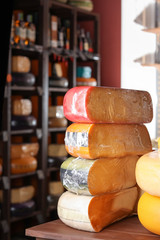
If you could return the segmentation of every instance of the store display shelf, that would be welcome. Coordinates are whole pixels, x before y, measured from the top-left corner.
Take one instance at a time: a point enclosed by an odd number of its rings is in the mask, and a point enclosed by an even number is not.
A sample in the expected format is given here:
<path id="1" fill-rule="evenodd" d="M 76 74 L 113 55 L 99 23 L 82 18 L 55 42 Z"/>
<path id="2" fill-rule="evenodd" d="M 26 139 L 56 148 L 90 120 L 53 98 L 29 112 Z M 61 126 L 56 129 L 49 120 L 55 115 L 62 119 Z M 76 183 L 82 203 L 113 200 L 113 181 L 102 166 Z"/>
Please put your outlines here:
<path id="1" fill-rule="evenodd" d="M 66 127 L 58 127 L 56 128 L 48 128 L 48 131 L 51 132 L 65 132 L 66 131 Z"/>
<path id="2" fill-rule="evenodd" d="M 49 55 L 52 54 L 58 55 L 66 58 L 72 57 L 76 56 L 75 55 L 73 50 L 69 50 L 62 48 L 55 48 L 49 47 L 48 50 Z"/>
<path id="3" fill-rule="evenodd" d="M 95 53 L 87 52 L 83 52 L 78 50 L 76 56 L 78 60 L 87 61 L 99 61 L 100 59 L 100 55 Z"/>
<path id="4" fill-rule="evenodd" d="M 31 53 L 42 53 L 43 51 L 43 46 L 41 45 L 36 45 L 29 47 L 31 46 L 17 46 L 11 45 L 11 49 L 14 51 L 15 50 L 19 52 L 17 53 L 22 53 L 23 51 L 26 55 L 27 52 L 28 54 Z"/>
<path id="5" fill-rule="evenodd" d="M 49 92 L 63 93 L 65 93 L 70 89 L 68 88 L 62 88 L 58 87 L 60 88 L 56 87 L 49 87 Z"/>
<path id="6" fill-rule="evenodd" d="M 22 174 L 17 174 L 11 175 L 11 179 L 15 179 L 19 178 L 28 177 L 36 175 L 36 171 L 33 171 L 35 172 L 31 172 Z"/>
<path id="7" fill-rule="evenodd" d="M 143 29 L 144 32 L 152 33 L 156 34 L 160 34 L 160 27 L 157 27 L 157 28 Z"/>
<path id="8" fill-rule="evenodd" d="M 18 135 L 31 134 L 35 134 L 35 129 L 24 129 L 22 130 L 11 130 L 11 135 Z"/>
<path id="9" fill-rule="evenodd" d="M 143 64 L 144 63 L 140 64 L 145 67 L 154 67 L 158 69 L 159 71 L 160 69 L 160 63 L 149 63 L 145 64 L 147 63 Z"/>
<path id="10" fill-rule="evenodd" d="M 11 86 L 11 90 L 14 91 L 18 91 L 16 92 L 21 91 L 19 92 L 26 91 L 35 91 L 38 89 L 34 86 L 19 86 L 13 85 L 15 86 Z"/>
<path id="11" fill-rule="evenodd" d="M 11 217 L 11 222 L 15 222 L 24 220 L 30 218 L 35 217 L 40 214 L 41 214 L 41 211 L 34 211 L 33 213 L 23 217 Z"/>
<path id="12" fill-rule="evenodd" d="M 59 167 L 49 167 L 47 170 L 48 173 L 53 172 L 59 171 Z"/>

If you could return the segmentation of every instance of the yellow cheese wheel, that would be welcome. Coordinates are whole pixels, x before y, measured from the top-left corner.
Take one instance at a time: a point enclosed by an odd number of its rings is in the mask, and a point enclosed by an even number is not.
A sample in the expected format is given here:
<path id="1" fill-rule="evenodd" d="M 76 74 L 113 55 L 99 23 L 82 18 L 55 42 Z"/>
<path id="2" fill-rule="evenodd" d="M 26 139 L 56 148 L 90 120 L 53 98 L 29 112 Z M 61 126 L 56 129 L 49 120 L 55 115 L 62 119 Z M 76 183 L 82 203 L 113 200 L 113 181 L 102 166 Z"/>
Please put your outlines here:
<path id="1" fill-rule="evenodd" d="M 160 153 L 157 149 L 156 151 L 150 152 L 144 155 L 140 158 L 139 159 L 136 165 L 136 179 L 137 183 L 141 189 L 150 194 L 155 196 L 159 196 L 160 198 Z"/>
<path id="2" fill-rule="evenodd" d="M 144 227 L 153 233 L 160 235 L 160 197 L 153 196 L 145 192 L 141 197 L 138 203 L 138 216 L 141 223 Z"/>

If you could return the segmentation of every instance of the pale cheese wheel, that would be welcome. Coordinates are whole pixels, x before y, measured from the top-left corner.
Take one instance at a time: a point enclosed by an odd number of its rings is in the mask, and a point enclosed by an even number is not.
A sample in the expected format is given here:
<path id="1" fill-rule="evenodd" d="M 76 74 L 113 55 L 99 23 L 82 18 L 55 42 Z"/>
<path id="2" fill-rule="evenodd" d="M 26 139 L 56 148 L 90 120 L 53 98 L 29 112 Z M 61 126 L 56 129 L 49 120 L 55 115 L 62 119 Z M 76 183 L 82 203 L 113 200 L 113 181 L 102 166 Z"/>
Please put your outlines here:
<path id="1" fill-rule="evenodd" d="M 132 214 L 136 203 L 137 197 L 137 187 L 126 189 L 119 192 L 111 193 L 106 194 L 97 196 L 89 196 L 79 195 L 72 193 L 68 191 L 62 194 L 58 202 L 58 215 L 62 222 L 71 227 L 81 230 L 95 232 L 99 232 L 104 228 L 112 223 Z"/>
<path id="2" fill-rule="evenodd" d="M 49 183 L 49 194 L 52 195 L 57 196 L 61 195 L 64 191 L 64 188 L 61 182 L 62 181 L 53 181 Z"/>
<path id="3" fill-rule="evenodd" d="M 136 165 L 136 179 L 137 183 L 142 190 L 152 195 L 160 197 L 160 153 L 157 149 L 156 151 L 150 152 L 142 156 L 138 161 Z"/>
<path id="4" fill-rule="evenodd" d="M 12 204 L 21 203 L 28 201 L 32 199 L 35 193 L 35 189 L 34 187 L 30 185 L 31 186 L 27 186 L 19 188 L 11 189 L 11 202 Z M 3 196 L 3 192 L 4 191 L 0 190 L 0 202 L 2 202 Z"/>
<path id="5" fill-rule="evenodd" d="M 12 56 L 12 72 L 19 72 L 28 73 L 30 71 L 31 67 L 31 62 L 29 58 L 25 56 Z"/>
<path id="6" fill-rule="evenodd" d="M 49 144 L 48 149 L 48 156 L 55 157 L 62 157 L 67 156 L 67 152 L 65 148 L 65 145 L 63 144 Z"/>
<path id="7" fill-rule="evenodd" d="M 12 113 L 13 115 L 17 115 L 21 116 L 19 115 L 25 116 L 30 115 L 32 111 L 32 104 L 31 100 L 27 99 L 17 99 L 13 101 L 12 106 Z"/>

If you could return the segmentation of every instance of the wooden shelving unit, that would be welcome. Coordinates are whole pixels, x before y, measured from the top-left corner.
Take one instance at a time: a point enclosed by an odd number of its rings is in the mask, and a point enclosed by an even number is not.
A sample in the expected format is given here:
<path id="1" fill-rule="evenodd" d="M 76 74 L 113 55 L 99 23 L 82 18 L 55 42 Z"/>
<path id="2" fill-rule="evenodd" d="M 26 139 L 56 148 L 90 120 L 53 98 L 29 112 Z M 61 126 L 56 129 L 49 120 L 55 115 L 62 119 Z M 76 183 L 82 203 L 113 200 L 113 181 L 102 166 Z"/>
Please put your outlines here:
<path id="1" fill-rule="evenodd" d="M 25 228 L 32 226 L 32 221 L 34 224 L 39 224 L 44 222 L 50 218 L 52 220 L 51 212 L 56 210 L 56 205 L 52 206 L 48 206 L 47 200 L 48 190 L 48 177 L 55 176 L 55 180 L 59 172 L 59 167 L 48 167 L 48 139 L 49 135 L 56 143 L 56 135 L 60 133 L 65 133 L 67 127 L 57 128 L 48 128 L 48 116 L 49 96 L 54 104 L 56 101 L 56 96 L 63 96 L 67 92 L 69 88 L 76 86 L 76 70 L 78 63 L 82 62 L 87 64 L 89 62 L 93 64 L 94 68 L 93 74 L 97 81 L 97 85 L 100 85 L 100 65 L 99 42 L 99 15 L 95 13 L 84 11 L 66 4 L 60 3 L 54 0 L 14 0 L 14 10 L 22 10 L 24 14 L 36 12 L 38 19 L 37 37 L 35 46 L 30 48 L 28 47 L 10 46 L 9 65 L 9 73 L 11 73 L 11 55 L 20 55 L 29 57 L 31 60 L 34 59 L 38 60 L 39 68 L 35 86 L 30 87 L 22 86 L 14 86 L 10 83 L 7 83 L 5 90 L 3 122 L 3 129 L 0 134 L 0 138 L 3 148 L 2 160 L 3 158 L 3 172 L 0 178 L 0 188 L 3 192 L 3 200 L 0 208 L 1 212 L 0 219 L 0 240 L 11 240 L 12 236 L 13 224 L 17 224 L 16 229 L 22 231 L 24 234 Z M 39 152 L 37 157 L 38 161 L 38 167 L 36 171 L 31 173 L 11 175 L 10 158 L 10 151 L 13 137 L 16 136 L 21 137 L 25 143 L 26 141 L 30 142 L 33 137 L 37 139 L 40 147 Z M 34 128 L 15 130 L 11 129 L 11 120 L 12 96 L 30 97 L 35 96 L 38 98 L 38 113 L 37 126 Z M 11 217 L 10 211 L 11 201 L 11 190 L 13 181 L 21 181 L 27 184 L 33 181 L 35 182 L 37 187 L 34 199 L 36 203 L 36 210 L 31 214 L 24 217 Z M 53 14 L 59 17 L 64 17 L 71 22 L 70 50 L 51 48 L 48 44 L 49 15 L 53 15 Z M 49 56 L 52 54 L 64 57 L 68 60 L 68 71 L 69 87 L 65 88 L 55 87 L 49 87 L 49 76 L 48 72 L 49 62 Z M 78 22 L 85 22 L 88 21 L 92 21 L 94 26 L 94 53 L 85 53 L 77 51 L 77 46 L 76 31 Z M 23 221 L 23 230 L 18 224 Z M 62 162 L 65 159 L 61 158 Z"/>

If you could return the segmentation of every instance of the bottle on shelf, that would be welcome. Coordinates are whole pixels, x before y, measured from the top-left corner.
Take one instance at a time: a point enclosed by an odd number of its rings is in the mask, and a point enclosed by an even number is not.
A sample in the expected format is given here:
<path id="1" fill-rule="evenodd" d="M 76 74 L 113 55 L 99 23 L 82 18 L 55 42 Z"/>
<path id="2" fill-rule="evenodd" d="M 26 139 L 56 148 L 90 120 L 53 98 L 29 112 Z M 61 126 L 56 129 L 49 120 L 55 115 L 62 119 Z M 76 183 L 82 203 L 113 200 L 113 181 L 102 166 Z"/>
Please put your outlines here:
<path id="1" fill-rule="evenodd" d="M 27 30 L 26 32 L 27 28 L 26 30 L 26 25 L 23 19 L 23 14 L 24 13 L 20 12 L 18 13 L 18 17 L 15 24 L 15 36 L 14 41 L 16 45 L 25 46 L 26 34 Z"/>
<path id="2" fill-rule="evenodd" d="M 93 48 L 92 41 L 90 36 L 90 32 L 88 32 L 87 31 L 86 36 L 88 43 L 88 52 L 93 52 Z"/>
<path id="3" fill-rule="evenodd" d="M 30 14 L 27 15 L 26 30 L 26 36 L 25 45 L 34 46 L 36 39 L 36 27 L 34 23 L 33 22 L 33 16 Z"/>
<path id="4" fill-rule="evenodd" d="M 65 33 L 64 37 L 65 41 L 65 49 L 69 50 L 70 48 L 70 21 L 69 20 L 65 20 L 64 23 L 65 29 Z"/>
<path id="5" fill-rule="evenodd" d="M 59 17 L 58 20 L 58 48 L 64 48 L 64 28 L 61 23 L 61 19 Z"/>

